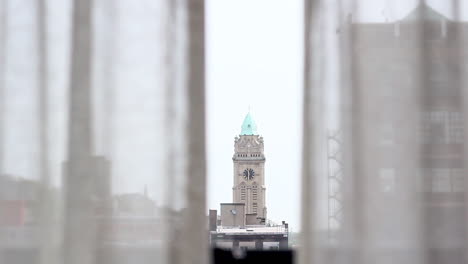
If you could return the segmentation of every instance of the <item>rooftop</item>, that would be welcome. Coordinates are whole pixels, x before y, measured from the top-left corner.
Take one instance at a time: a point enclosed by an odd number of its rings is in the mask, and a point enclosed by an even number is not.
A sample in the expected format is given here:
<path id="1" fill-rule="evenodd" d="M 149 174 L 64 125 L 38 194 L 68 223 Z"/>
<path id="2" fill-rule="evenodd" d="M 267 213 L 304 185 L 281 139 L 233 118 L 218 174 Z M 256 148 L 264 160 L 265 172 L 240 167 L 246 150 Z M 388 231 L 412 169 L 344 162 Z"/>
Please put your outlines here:
<path id="1" fill-rule="evenodd" d="M 246 228 L 234 228 L 218 227 L 217 232 L 218 234 L 237 235 L 246 235 L 253 234 L 251 235 L 268 234 L 287 234 L 288 230 L 285 226 L 280 225 L 278 226 L 246 226 Z"/>
<path id="2" fill-rule="evenodd" d="M 421 3 L 414 9 L 405 17 L 401 20 L 407 22 L 420 21 L 421 19 L 433 21 L 448 20 L 448 18 L 436 11 L 431 7 L 426 4 L 422 3 Z"/>

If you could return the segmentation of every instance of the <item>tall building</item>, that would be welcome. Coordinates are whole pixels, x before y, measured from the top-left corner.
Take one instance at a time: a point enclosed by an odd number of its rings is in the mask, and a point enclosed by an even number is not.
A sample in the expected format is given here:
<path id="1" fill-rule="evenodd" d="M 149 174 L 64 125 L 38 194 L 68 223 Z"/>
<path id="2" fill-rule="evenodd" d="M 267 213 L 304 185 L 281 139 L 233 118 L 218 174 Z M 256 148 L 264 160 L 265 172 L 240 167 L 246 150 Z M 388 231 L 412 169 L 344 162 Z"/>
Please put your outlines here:
<path id="1" fill-rule="evenodd" d="M 412 180 L 417 183 L 415 190 L 423 198 L 422 211 L 425 217 L 434 223 L 427 226 L 436 228 L 422 228 L 430 247 L 438 249 L 448 244 L 457 245 L 462 249 L 465 235 L 465 223 L 463 222 L 465 195 L 464 134 L 461 79 L 468 74 L 467 68 L 463 66 L 468 60 L 468 55 L 465 48 L 468 43 L 468 24 L 445 17 L 425 4 L 421 4 L 403 19 L 392 23 L 349 23 L 349 28 L 354 36 L 352 54 L 358 69 L 353 74 L 354 93 L 361 99 L 355 113 L 365 124 L 354 123 L 353 142 L 366 142 L 356 155 L 359 155 L 354 164 L 361 171 L 354 171 L 371 184 L 364 186 L 374 190 L 366 192 L 366 198 L 375 201 L 387 199 L 385 204 L 376 202 L 364 209 L 368 212 L 369 221 L 378 222 L 386 232 L 381 232 L 376 240 L 399 241 L 415 228 L 408 223 L 407 229 L 395 224 L 393 219 L 384 219 L 388 214 L 403 215 L 412 207 L 403 208 L 408 190 L 407 184 Z M 407 157 L 420 157 L 415 160 Z M 415 151 L 407 155 L 406 151 Z M 414 105 L 416 98 L 420 101 Z"/>
<path id="2" fill-rule="evenodd" d="M 210 210 L 210 242 L 213 247 L 255 249 L 259 250 L 264 249 L 288 249 L 289 225 L 284 221 L 280 224 L 274 224 L 266 220 L 267 216 L 266 200 L 265 195 L 266 190 L 265 183 L 265 166 L 264 145 L 263 138 L 257 134 L 257 127 L 249 111 L 243 122 L 240 135 L 235 137 L 233 161 L 234 174 L 233 175 L 233 203 L 220 203 L 221 211 L 219 220 L 216 210 Z"/>
<path id="3" fill-rule="evenodd" d="M 265 185 L 265 167 L 264 144 L 263 138 L 258 135 L 256 125 L 249 111 L 243 122 L 240 135 L 235 137 L 233 161 L 234 170 L 233 181 L 233 203 L 245 203 L 245 214 L 256 214 L 257 217 L 266 219 L 267 215 L 266 201 L 265 194 L 266 190 Z"/>

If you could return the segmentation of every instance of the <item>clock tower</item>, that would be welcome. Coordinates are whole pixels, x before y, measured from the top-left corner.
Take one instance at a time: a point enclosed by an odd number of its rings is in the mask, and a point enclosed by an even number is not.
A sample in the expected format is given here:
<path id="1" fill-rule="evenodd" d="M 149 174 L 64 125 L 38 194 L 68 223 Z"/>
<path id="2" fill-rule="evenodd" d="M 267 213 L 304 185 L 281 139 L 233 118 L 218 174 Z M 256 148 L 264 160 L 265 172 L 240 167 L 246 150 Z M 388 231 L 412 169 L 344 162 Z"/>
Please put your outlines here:
<path id="1" fill-rule="evenodd" d="M 265 185 L 264 174 L 265 162 L 263 138 L 257 134 L 257 127 L 249 112 L 246 116 L 243 123 L 240 135 L 235 137 L 233 161 L 234 174 L 233 187 L 233 203 L 245 203 L 245 214 L 257 214 L 257 217 L 266 219 L 267 214 L 265 194 L 266 190 Z"/>

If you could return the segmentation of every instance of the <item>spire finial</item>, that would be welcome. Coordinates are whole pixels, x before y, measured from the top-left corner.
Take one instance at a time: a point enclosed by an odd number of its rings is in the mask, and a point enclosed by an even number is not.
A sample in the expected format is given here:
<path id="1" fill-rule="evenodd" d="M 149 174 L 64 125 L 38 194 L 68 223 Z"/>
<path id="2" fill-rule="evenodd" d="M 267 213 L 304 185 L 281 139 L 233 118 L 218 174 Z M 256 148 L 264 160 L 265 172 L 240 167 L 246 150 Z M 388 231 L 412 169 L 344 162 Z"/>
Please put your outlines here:
<path id="1" fill-rule="evenodd" d="M 257 127 L 254 121 L 251 116 L 250 112 L 250 108 L 249 111 L 245 118 L 243 123 L 242 126 L 241 134 L 239 135 L 257 135 L 257 130 L 256 132 Z"/>

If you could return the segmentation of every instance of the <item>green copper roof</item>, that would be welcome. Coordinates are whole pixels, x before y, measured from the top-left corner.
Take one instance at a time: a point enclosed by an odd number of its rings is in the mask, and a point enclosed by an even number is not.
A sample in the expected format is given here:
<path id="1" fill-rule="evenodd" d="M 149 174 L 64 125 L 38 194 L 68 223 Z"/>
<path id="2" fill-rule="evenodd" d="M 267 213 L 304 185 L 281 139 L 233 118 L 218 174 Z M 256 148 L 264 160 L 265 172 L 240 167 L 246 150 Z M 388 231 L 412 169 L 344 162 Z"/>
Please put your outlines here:
<path id="1" fill-rule="evenodd" d="M 257 127 L 254 121 L 251 116 L 250 111 L 246 116 L 244 120 L 242 125 L 242 129 L 240 135 L 257 135 Z"/>

